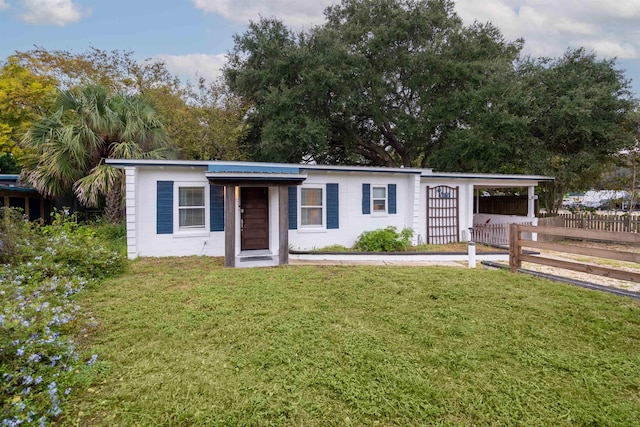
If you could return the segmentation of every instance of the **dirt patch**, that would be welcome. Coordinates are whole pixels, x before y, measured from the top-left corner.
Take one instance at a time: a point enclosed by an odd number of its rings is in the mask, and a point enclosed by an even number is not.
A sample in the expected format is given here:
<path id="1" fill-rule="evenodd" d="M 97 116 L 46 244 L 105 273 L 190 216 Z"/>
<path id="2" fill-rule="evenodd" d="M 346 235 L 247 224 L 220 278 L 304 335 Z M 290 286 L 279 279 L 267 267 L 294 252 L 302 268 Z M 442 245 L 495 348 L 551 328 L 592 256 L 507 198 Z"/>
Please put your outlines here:
<path id="1" fill-rule="evenodd" d="M 584 281 L 600 285 L 633 291 L 640 292 L 640 283 L 637 283 L 590 274 L 536 264 L 523 261 L 522 268 L 563 277 Z M 541 257 L 544 257 L 577 262 L 599 266 L 640 273 L 640 264 L 629 262 L 605 259 L 570 253 L 540 250 Z M 615 244 L 611 243 L 563 241 L 558 243 L 562 244 L 596 248 L 610 249 L 620 251 L 640 253 L 640 248 L 628 245 Z"/>

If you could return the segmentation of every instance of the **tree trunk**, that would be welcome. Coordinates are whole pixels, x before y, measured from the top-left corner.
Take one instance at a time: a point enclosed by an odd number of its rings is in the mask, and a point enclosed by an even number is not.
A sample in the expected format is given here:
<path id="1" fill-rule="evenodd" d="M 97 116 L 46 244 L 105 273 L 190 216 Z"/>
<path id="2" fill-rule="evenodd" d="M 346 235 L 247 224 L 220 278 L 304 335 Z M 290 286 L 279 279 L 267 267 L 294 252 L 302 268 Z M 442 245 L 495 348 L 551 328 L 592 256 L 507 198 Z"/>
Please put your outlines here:
<path id="1" fill-rule="evenodd" d="M 122 214 L 123 210 L 121 192 L 122 192 L 121 187 L 119 183 L 115 183 L 110 189 L 106 196 L 105 201 L 105 216 L 108 222 L 115 224 L 119 222 L 122 218 Z"/>
<path id="2" fill-rule="evenodd" d="M 546 209 L 548 214 L 552 216 L 556 216 L 560 208 L 561 208 L 564 195 L 566 192 L 566 188 L 563 186 L 559 186 L 555 181 L 550 183 L 546 183 L 542 188 L 541 197 L 541 201 L 543 205 Z"/>
<path id="3" fill-rule="evenodd" d="M 633 212 L 633 210 L 635 203 L 635 194 L 637 186 L 637 169 L 638 165 L 637 160 L 634 155 L 631 159 L 631 163 L 632 175 L 630 193 L 630 199 L 628 212 L 630 216 Z"/>

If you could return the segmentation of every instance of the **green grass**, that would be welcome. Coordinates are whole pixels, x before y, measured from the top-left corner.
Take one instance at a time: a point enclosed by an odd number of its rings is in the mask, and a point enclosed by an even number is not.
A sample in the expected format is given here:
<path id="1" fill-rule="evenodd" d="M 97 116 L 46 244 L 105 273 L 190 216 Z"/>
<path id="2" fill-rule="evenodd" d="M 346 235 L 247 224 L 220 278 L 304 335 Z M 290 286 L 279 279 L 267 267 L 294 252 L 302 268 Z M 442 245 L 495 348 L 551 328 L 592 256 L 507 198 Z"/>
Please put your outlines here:
<path id="1" fill-rule="evenodd" d="M 193 258 L 145 259 L 133 263 L 128 273 L 86 293 L 84 304 L 101 323 L 86 346 L 100 355 L 105 376 L 76 402 L 76 415 L 68 419 L 69 424 L 116 426 L 267 426 L 546 425 L 640 425 L 640 302 L 507 272 L 426 267 L 341 267 L 291 266 L 263 269 L 223 269 L 219 259 Z"/>
<path id="2" fill-rule="evenodd" d="M 343 245 L 335 244 L 331 245 L 315 249 L 314 249 L 310 252 L 359 252 L 358 250 L 353 248 L 349 248 Z"/>

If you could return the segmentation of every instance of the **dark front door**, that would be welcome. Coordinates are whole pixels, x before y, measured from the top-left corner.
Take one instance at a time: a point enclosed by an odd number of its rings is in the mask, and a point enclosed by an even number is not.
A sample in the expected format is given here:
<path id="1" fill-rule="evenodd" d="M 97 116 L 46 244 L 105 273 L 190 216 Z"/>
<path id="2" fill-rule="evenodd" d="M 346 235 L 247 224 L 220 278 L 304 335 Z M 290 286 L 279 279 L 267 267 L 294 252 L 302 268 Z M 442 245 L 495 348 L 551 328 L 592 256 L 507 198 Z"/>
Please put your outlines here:
<path id="1" fill-rule="evenodd" d="M 269 218 L 268 187 L 241 187 L 241 250 L 250 250 L 269 249 Z"/>

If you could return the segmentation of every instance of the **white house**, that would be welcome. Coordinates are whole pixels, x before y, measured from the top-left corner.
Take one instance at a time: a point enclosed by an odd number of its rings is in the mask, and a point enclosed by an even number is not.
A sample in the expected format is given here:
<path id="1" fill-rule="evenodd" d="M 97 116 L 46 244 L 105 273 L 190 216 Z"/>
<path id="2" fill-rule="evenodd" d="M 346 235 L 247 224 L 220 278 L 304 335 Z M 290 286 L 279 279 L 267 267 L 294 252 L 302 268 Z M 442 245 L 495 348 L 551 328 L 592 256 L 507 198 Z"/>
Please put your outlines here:
<path id="1" fill-rule="evenodd" d="M 527 217 L 491 214 L 492 222 L 534 222 L 534 190 L 538 183 L 553 178 L 540 176 L 448 173 L 437 173 L 430 169 L 396 168 L 211 161 L 139 160 L 108 159 L 106 163 L 124 170 L 126 178 L 126 216 L 128 257 L 135 258 L 141 256 L 179 256 L 194 255 L 225 256 L 225 265 L 229 267 L 260 264 L 271 265 L 288 263 L 289 248 L 305 250 L 336 244 L 352 246 L 361 232 L 391 226 L 414 229 L 414 241 L 437 244 L 465 240 L 469 229 L 476 223 L 485 223 L 487 216 L 474 211 L 474 196 L 482 189 L 505 187 L 527 188 L 528 202 Z"/>

